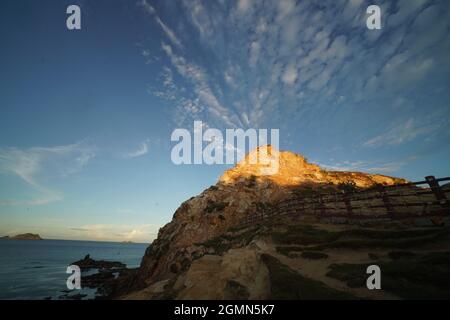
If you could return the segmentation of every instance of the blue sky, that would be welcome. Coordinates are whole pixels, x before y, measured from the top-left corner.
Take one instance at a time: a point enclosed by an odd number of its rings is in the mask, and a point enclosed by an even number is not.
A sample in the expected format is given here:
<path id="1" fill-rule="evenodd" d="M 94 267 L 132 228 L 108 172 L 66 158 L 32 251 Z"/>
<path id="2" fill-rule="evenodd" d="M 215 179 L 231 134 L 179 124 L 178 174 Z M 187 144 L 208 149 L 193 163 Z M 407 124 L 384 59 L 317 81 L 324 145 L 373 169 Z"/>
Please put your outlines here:
<path id="1" fill-rule="evenodd" d="M 176 127 L 192 130 L 194 120 L 202 120 L 207 126 L 224 130 L 228 128 L 275 128 L 280 130 L 280 147 L 306 155 L 309 160 L 331 169 L 374 172 L 417 180 L 427 175 L 448 176 L 450 149 L 450 2 L 425 0 L 379 1 L 350 0 L 326 1 L 219 1 L 45 1 L 17 0 L 0 3 L 0 235 L 35 231 L 48 238 L 151 241 L 159 227 L 169 221 L 179 204 L 215 182 L 227 166 L 188 165 L 176 166 L 170 161 L 170 134 Z M 80 5 L 82 17 L 82 30 L 70 31 L 66 28 L 66 7 L 71 4 Z M 366 29 L 366 7 L 377 3 L 382 9 L 382 30 Z"/>

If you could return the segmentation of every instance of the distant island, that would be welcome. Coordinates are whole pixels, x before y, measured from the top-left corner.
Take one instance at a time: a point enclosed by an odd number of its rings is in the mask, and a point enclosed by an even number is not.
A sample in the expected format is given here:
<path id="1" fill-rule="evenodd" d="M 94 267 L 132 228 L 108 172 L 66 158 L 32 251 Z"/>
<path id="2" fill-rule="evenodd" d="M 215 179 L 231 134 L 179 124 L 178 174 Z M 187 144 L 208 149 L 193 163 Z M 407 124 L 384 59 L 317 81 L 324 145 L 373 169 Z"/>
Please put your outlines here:
<path id="1" fill-rule="evenodd" d="M 134 242 L 127 240 L 126 241 L 122 241 L 121 243 L 126 244 L 133 244 Z"/>
<path id="2" fill-rule="evenodd" d="M 43 238 L 41 238 L 39 234 L 26 233 L 24 234 L 20 234 L 13 236 L 9 236 L 1 237 L 0 239 L 7 240 L 43 240 Z"/>

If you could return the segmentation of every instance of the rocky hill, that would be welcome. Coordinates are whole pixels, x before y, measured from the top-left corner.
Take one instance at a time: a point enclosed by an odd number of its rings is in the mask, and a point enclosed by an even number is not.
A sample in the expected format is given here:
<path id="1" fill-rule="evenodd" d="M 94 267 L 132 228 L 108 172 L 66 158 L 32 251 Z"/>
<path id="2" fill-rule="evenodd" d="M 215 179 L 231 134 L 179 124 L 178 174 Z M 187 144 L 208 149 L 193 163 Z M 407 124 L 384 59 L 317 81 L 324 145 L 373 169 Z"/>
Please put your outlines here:
<path id="1" fill-rule="evenodd" d="M 295 272 L 295 266 L 288 267 L 281 262 L 290 256 L 302 254 L 305 248 L 297 248 L 292 255 L 290 249 L 284 247 L 284 240 L 273 241 L 277 234 L 290 233 L 289 225 L 296 224 L 319 232 L 351 232 L 354 226 L 336 230 L 318 220 L 305 223 L 304 219 L 311 219 L 315 217 L 303 217 L 301 221 L 281 220 L 256 226 L 242 226 L 241 222 L 247 216 L 274 206 L 279 202 L 296 194 L 313 190 L 338 190 L 342 184 L 348 184 L 358 188 L 368 188 L 378 185 L 391 185 L 405 183 L 407 180 L 380 175 L 355 172 L 338 172 L 325 170 L 316 165 L 308 163 L 304 157 L 291 152 L 273 150 L 269 145 L 255 150 L 233 168 L 225 172 L 216 185 L 210 187 L 199 195 L 184 202 L 176 211 L 171 222 L 160 229 L 157 239 L 149 246 L 142 260 L 140 268 L 126 277 L 118 280 L 110 295 L 116 298 L 142 298 L 146 299 L 169 298 L 261 298 L 274 297 L 269 293 L 271 268 L 282 269 L 286 272 Z M 248 158 L 254 155 L 263 157 L 279 156 L 279 172 L 272 175 L 262 175 L 262 165 L 250 164 Z M 354 234 L 356 241 L 365 241 L 363 232 L 359 231 Z M 392 235 L 392 226 L 388 226 L 379 232 L 388 232 L 384 236 Z M 320 235 L 316 245 L 322 244 Z M 406 237 L 407 242 L 415 237 Z M 383 239 L 383 234 L 379 234 L 379 240 Z M 320 288 L 323 282 L 319 280 Z"/>
<path id="2" fill-rule="evenodd" d="M 151 245 L 143 258 L 138 277 L 138 283 L 152 284 L 155 280 L 165 279 L 185 270 L 195 256 L 205 254 L 205 247 L 197 245 L 225 233 L 229 228 L 238 226 L 244 217 L 261 210 L 291 196 L 293 192 L 297 192 L 303 188 L 333 188 L 342 183 L 354 182 L 357 186 L 362 188 L 380 184 L 390 185 L 407 181 L 386 176 L 352 172 L 339 172 L 327 171 L 316 165 L 308 163 L 304 157 L 291 152 L 281 152 L 274 150 L 269 146 L 264 146 L 253 151 L 257 156 L 268 157 L 273 157 L 275 152 L 278 152 L 279 166 L 278 174 L 270 175 L 261 175 L 262 165 L 249 163 L 248 159 L 255 155 L 249 154 L 236 167 L 225 172 L 217 184 L 185 202 L 176 210 L 172 221 L 165 226 L 159 231 L 157 239 Z"/>

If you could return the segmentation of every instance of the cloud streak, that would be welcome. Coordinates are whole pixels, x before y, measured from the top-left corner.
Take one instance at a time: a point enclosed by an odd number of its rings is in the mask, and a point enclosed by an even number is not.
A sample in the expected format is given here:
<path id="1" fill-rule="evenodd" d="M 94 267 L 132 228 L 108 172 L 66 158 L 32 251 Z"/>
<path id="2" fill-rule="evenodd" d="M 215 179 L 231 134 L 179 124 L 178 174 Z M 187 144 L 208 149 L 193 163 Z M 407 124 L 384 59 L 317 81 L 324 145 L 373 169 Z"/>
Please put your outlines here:
<path id="1" fill-rule="evenodd" d="M 390 174 L 397 171 L 406 165 L 417 159 L 415 157 L 411 157 L 405 160 L 397 161 L 348 161 L 325 163 L 317 163 L 322 167 L 328 170 L 336 171 L 357 172 L 363 172 L 383 174 Z"/>
<path id="2" fill-rule="evenodd" d="M 426 136 L 428 137 L 438 132 L 442 129 L 447 130 L 448 120 L 436 119 L 434 116 L 419 120 L 412 118 L 410 118 L 404 122 L 396 123 L 384 132 L 364 142 L 362 147 L 377 148 L 382 147 L 397 146 L 412 141 L 421 136 Z"/>
<path id="3" fill-rule="evenodd" d="M 155 224 L 126 225 L 106 224 L 90 224 L 88 225 L 84 225 L 77 227 L 72 227 L 68 228 L 70 235 L 74 238 L 78 238 L 105 241 L 115 241 L 119 242 L 124 241 L 128 241 L 148 243 L 155 239 L 160 226 Z"/>
<path id="4" fill-rule="evenodd" d="M 32 206 L 35 205 L 43 205 L 62 200 L 63 196 L 62 192 L 50 188 L 41 183 L 41 178 L 46 178 L 53 177 L 64 178 L 80 171 L 95 155 L 94 148 L 85 142 L 74 143 L 76 144 L 51 147 L 36 147 L 20 149 L 15 147 L 7 148 L 0 148 L 0 173 L 7 174 L 12 174 L 16 176 L 26 183 L 31 189 L 41 194 L 38 198 L 25 201 L 13 200 L 0 200 L 3 205 L 18 205 L 23 204 Z"/>
<path id="5" fill-rule="evenodd" d="M 142 0 L 139 4 L 144 10 L 147 14 L 149 14 L 160 27 L 164 33 L 170 40 L 171 42 L 179 48 L 183 48 L 183 46 L 181 42 L 176 35 L 174 31 L 165 24 L 158 15 L 156 11 L 153 6 L 150 5 L 146 0 Z"/>
<path id="6" fill-rule="evenodd" d="M 150 141 L 151 140 L 147 139 L 146 140 L 140 143 L 138 149 L 129 153 L 127 153 L 123 156 L 126 157 L 124 158 L 131 159 L 143 156 L 149 153 L 150 147 Z"/>

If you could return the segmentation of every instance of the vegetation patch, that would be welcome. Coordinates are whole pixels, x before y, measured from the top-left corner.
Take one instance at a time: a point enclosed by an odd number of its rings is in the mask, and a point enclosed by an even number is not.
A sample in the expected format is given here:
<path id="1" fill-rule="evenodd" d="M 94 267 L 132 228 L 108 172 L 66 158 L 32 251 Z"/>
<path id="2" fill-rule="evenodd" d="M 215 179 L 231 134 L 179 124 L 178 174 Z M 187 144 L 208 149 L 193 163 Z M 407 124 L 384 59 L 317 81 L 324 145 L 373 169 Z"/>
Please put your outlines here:
<path id="1" fill-rule="evenodd" d="M 199 245 L 202 245 L 208 248 L 212 248 L 216 254 L 221 254 L 224 252 L 228 251 L 231 247 L 231 242 L 221 237 L 217 237 L 209 240 Z"/>
<path id="2" fill-rule="evenodd" d="M 255 236 L 259 234 L 259 230 L 253 228 L 240 233 L 234 234 L 227 233 L 212 239 L 208 240 L 203 243 L 197 244 L 195 245 L 201 245 L 208 248 L 213 248 L 216 254 L 220 255 L 232 248 L 241 247 L 248 245 Z"/>
<path id="3" fill-rule="evenodd" d="M 413 246 L 417 246 L 438 240 L 444 236 L 448 235 L 448 233 L 437 232 L 437 233 L 420 237 L 407 238 L 401 239 L 361 239 L 339 240 L 310 247 L 311 250 L 322 250 L 332 248 L 345 248 L 350 249 L 373 248 L 409 248 Z"/>
<path id="4" fill-rule="evenodd" d="M 365 287 L 367 278 L 368 276 L 366 272 L 368 265 L 362 264 L 352 264 L 344 263 L 342 264 L 331 264 L 329 267 L 330 271 L 327 274 L 327 276 L 346 282 L 349 287 L 354 288 L 361 287 Z M 384 290 L 383 282 L 382 287 Z M 384 273 L 383 275 L 383 281 L 384 279 Z"/>
<path id="5" fill-rule="evenodd" d="M 303 247 L 293 246 L 277 246 L 276 249 L 277 252 L 284 255 L 288 257 L 296 257 L 297 255 L 297 253 L 301 252 L 303 249 Z"/>
<path id="6" fill-rule="evenodd" d="M 332 232 L 316 228 L 310 225 L 296 225 L 288 227 L 286 231 L 282 232 L 273 232 L 272 237 L 275 243 L 286 245 L 302 245 L 304 250 L 320 251 L 329 248 L 349 248 L 353 249 L 369 247 L 391 248 L 406 248 L 415 245 L 420 245 L 424 243 L 434 241 L 440 238 L 450 235 L 450 228 L 432 228 L 408 230 L 377 230 L 364 228 L 362 229 L 354 229 Z"/>
<path id="7" fill-rule="evenodd" d="M 274 232 L 272 235 L 273 240 L 277 243 L 284 244 L 288 244 L 309 245 L 318 243 L 322 243 L 332 241 L 335 239 L 334 235 L 328 231 L 317 229 L 309 225 L 296 225 L 288 227 L 287 231 L 283 232 Z"/>
<path id="8" fill-rule="evenodd" d="M 416 256 L 413 252 L 405 251 L 392 251 L 388 253 L 389 258 L 394 259 L 392 260 L 404 259 L 413 258 Z"/>
<path id="9" fill-rule="evenodd" d="M 163 292 L 155 294 L 152 298 L 152 299 L 157 300 L 175 300 L 182 289 L 177 290 L 173 288 L 177 279 L 176 277 L 172 279 L 164 286 L 164 288 Z"/>
<path id="10" fill-rule="evenodd" d="M 261 257 L 268 269 L 271 285 L 271 299 L 284 300 L 291 299 L 300 300 L 312 300 L 316 299 L 327 300 L 356 299 L 353 295 L 330 288 L 320 281 L 310 279 L 301 275 L 288 267 L 272 256 L 264 253 Z"/>
<path id="11" fill-rule="evenodd" d="M 344 193 L 349 194 L 356 192 L 359 190 L 361 190 L 355 185 L 357 184 L 353 181 L 349 181 L 347 182 L 343 182 L 338 184 L 337 188 Z"/>
<path id="12" fill-rule="evenodd" d="M 290 258 L 296 258 L 300 256 L 303 258 L 313 260 L 325 259 L 329 257 L 327 254 L 321 252 L 311 251 L 303 251 L 304 249 L 303 247 L 295 246 L 277 246 L 276 249 L 277 252 L 286 256 Z"/>
<path id="13" fill-rule="evenodd" d="M 305 251 L 301 253 L 301 257 L 307 259 L 314 260 L 327 259 L 328 257 L 328 255 L 324 253 L 320 252 L 309 251 Z"/>
<path id="14" fill-rule="evenodd" d="M 402 258 L 393 261 L 376 263 L 380 266 L 382 271 L 381 284 L 382 289 L 406 299 L 450 299 L 450 251 L 430 253 L 416 259 L 406 259 Z M 331 264 L 327 276 L 346 282 L 349 287 L 365 287 L 367 278 L 366 269 L 368 265 L 362 264 Z"/>
<path id="15" fill-rule="evenodd" d="M 228 232 L 232 232 L 232 233 L 240 231 L 249 227 L 245 226 L 246 225 L 235 225 L 237 226 L 233 226 L 228 229 Z"/>
<path id="16" fill-rule="evenodd" d="M 210 186 L 208 189 L 208 190 L 213 191 L 217 191 L 219 188 L 217 186 L 213 185 L 214 186 Z"/>
<path id="17" fill-rule="evenodd" d="M 224 210 L 228 205 L 228 203 L 224 202 L 216 202 L 209 200 L 205 209 L 206 214 L 207 213 L 211 213 L 217 211 L 219 212 Z"/>
<path id="18" fill-rule="evenodd" d="M 252 175 L 248 178 L 247 183 L 247 187 L 251 188 L 255 187 L 257 182 L 257 178 L 256 175 Z"/>
<path id="19" fill-rule="evenodd" d="M 273 205 L 269 204 L 271 203 L 257 202 L 256 205 L 257 211 L 262 212 L 269 212 L 273 209 Z"/>
<path id="20" fill-rule="evenodd" d="M 225 289 L 226 295 L 228 296 L 227 299 L 240 300 L 248 300 L 250 295 L 247 288 L 245 286 L 234 280 L 228 280 Z"/>
<path id="21" fill-rule="evenodd" d="M 379 258 L 377 254 L 372 253 L 368 253 L 368 255 L 369 259 L 374 260 L 378 260 Z"/>

